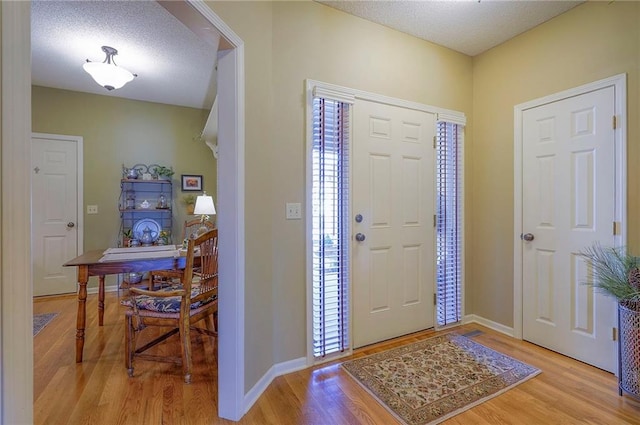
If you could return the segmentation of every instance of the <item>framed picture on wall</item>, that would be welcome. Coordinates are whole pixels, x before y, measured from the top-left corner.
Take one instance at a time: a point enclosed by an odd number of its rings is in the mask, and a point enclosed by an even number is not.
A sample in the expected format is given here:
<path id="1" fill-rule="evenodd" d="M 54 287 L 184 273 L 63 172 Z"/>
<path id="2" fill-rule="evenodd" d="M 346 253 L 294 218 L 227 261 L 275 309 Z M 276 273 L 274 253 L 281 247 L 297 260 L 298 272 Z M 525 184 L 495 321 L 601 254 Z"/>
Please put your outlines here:
<path id="1" fill-rule="evenodd" d="M 181 174 L 182 187 L 182 191 L 202 191 L 203 183 L 203 175 L 189 175 Z"/>

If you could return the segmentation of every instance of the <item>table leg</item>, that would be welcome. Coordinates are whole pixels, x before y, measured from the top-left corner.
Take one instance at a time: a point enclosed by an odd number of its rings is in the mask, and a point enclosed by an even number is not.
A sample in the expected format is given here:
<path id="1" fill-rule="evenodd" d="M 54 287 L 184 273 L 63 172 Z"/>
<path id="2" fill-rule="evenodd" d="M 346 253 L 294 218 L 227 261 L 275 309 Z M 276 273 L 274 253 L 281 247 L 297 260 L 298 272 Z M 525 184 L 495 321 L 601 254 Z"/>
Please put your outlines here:
<path id="1" fill-rule="evenodd" d="M 99 277 L 99 291 L 98 306 L 99 322 L 99 326 L 103 326 L 104 308 L 105 290 L 104 292 L 105 280 L 105 276 L 103 275 Z"/>
<path id="2" fill-rule="evenodd" d="M 77 325 L 76 340 L 76 363 L 82 363 L 84 341 L 86 318 L 86 304 L 87 292 L 88 270 L 88 266 L 78 266 L 78 282 L 79 286 L 78 295 Z"/>

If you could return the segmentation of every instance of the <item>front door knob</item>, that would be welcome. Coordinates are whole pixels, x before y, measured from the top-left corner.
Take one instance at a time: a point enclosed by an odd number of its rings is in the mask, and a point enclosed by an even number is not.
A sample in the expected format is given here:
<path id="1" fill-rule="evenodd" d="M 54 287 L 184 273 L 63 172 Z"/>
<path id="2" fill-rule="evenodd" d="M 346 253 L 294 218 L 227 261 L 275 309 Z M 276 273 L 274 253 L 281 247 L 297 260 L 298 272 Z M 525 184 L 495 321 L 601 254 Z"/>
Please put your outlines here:
<path id="1" fill-rule="evenodd" d="M 365 235 L 361 233 L 357 233 L 355 236 L 355 239 L 359 242 L 361 242 L 365 240 Z"/>
<path id="2" fill-rule="evenodd" d="M 76 224 L 72 222 L 68 222 L 67 227 L 69 228 L 73 228 L 75 225 Z"/>

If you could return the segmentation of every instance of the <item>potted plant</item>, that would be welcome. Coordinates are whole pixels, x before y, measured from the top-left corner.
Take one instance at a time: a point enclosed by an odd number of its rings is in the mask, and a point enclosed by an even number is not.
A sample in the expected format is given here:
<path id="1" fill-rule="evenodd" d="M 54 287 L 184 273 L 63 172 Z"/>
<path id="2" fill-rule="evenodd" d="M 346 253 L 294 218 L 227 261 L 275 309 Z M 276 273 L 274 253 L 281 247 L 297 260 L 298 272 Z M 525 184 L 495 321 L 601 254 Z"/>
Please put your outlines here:
<path id="1" fill-rule="evenodd" d="M 157 242 L 158 245 L 165 245 L 169 244 L 170 236 L 170 231 L 168 230 L 161 230 L 159 234 L 159 236 Z"/>
<path id="2" fill-rule="evenodd" d="M 129 247 L 130 245 L 130 241 L 132 238 L 132 229 L 124 229 L 123 232 L 123 246 L 125 247 Z"/>
<path id="3" fill-rule="evenodd" d="M 156 165 L 153 170 L 153 174 L 157 176 L 157 179 L 164 180 L 170 180 L 174 173 L 172 167 L 167 167 L 160 165 Z"/>
<path id="4" fill-rule="evenodd" d="M 619 388 L 619 395 L 624 391 L 640 399 L 640 334 L 640 258 L 631 255 L 624 247 L 604 247 L 597 243 L 579 253 L 591 267 L 586 283 L 608 296 L 615 298 L 618 304 L 618 310 Z"/>
<path id="5" fill-rule="evenodd" d="M 632 255 L 623 247 L 605 247 L 596 242 L 595 244 L 581 251 L 580 255 L 591 265 L 591 271 L 587 278 L 587 284 L 594 287 L 601 292 L 616 299 L 620 303 L 626 306 L 635 308 L 640 306 L 640 258 Z"/>
<path id="6" fill-rule="evenodd" d="M 194 211 L 195 205 L 197 197 L 195 194 L 187 194 L 183 196 L 182 200 L 183 204 L 185 204 L 187 210 L 187 214 L 193 215 Z"/>

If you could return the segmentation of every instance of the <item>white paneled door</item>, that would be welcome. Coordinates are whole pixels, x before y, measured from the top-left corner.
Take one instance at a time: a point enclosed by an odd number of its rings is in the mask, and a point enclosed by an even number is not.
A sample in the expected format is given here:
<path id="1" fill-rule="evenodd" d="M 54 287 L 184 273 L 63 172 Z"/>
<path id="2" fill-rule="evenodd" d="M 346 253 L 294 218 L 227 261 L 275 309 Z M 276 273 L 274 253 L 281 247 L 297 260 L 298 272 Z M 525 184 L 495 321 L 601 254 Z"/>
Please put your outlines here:
<path id="1" fill-rule="evenodd" d="M 608 87 L 529 109 L 523 112 L 523 295 L 523 339 L 609 371 L 615 371 L 616 353 L 612 332 L 616 325 L 615 303 L 585 284 L 589 266 L 577 253 L 596 242 L 609 246 L 614 244 L 613 228 L 615 209 L 615 190 L 614 87 Z"/>
<path id="2" fill-rule="evenodd" d="M 434 114 L 358 99 L 354 106 L 352 197 L 352 232 L 353 346 L 358 347 L 434 326 L 434 233 L 433 224 L 434 158 L 433 139 L 435 132 Z"/>
<path id="3" fill-rule="evenodd" d="M 63 264 L 78 255 L 78 189 L 78 138 L 67 139 L 57 136 L 33 135 L 32 140 L 32 238 L 33 294 L 37 296 L 76 292 L 76 271 L 74 267 L 62 267 Z"/>

